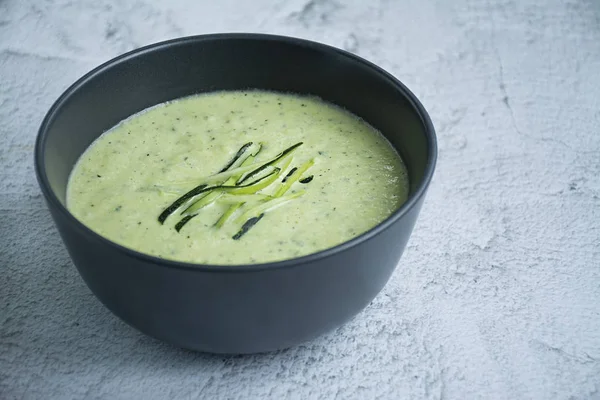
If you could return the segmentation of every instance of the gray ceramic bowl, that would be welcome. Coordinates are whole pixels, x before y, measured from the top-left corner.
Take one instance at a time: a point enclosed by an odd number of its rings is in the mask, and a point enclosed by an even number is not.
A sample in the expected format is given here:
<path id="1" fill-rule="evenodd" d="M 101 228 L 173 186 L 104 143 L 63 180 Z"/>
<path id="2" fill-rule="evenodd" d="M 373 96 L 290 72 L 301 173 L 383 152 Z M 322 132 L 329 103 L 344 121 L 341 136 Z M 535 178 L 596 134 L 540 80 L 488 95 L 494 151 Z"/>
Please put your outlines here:
<path id="1" fill-rule="evenodd" d="M 437 150 L 434 129 L 426 111 L 412 93 L 400 82 L 376 66 L 356 56 L 329 46 L 297 39 L 257 34 L 222 34 L 182 38 L 145 47 L 116 58 L 90 72 L 68 89 L 50 109 L 40 128 L 35 151 L 35 165 L 39 183 L 59 232 L 74 263 L 92 292 L 115 314 L 144 333 L 185 348 L 218 353 L 253 353 L 285 348 L 313 338 L 342 324 L 363 309 L 383 287 L 396 267 L 412 230 L 434 171 Z M 155 104 L 201 92 L 253 88 L 315 95 L 343 107 L 360 116 L 383 133 L 402 156 L 408 168 L 411 185 L 409 199 L 400 209 L 373 229 L 337 247 L 299 258 L 266 264 L 224 266 L 198 265 L 164 260 L 127 249 L 96 234 L 73 217 L 65 207 L 65 195 L 68 177 L 77 159 L 99 135 L 127 117 Z"/>

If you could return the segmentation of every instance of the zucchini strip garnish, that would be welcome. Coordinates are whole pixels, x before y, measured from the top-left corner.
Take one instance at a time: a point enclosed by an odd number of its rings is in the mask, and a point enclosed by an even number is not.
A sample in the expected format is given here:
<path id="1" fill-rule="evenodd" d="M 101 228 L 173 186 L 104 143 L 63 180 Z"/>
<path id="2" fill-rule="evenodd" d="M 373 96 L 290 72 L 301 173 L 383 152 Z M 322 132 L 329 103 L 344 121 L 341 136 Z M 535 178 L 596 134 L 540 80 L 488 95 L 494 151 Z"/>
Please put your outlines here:
<path id="1" fill-rule="evenodd" d="M 238 232 L 233 236 L 232 235 L 232 239 L 237 240 L 239 240 L 243 235 L 247 233 L 249 229 L 250 229 L 260 221 L 264 215 L 265 214 L 260 214 L 259 216 L 251 218 L 246 221 Z"/>
<path id="2" fill-rule="evenodd" d="M 189 205 L 181 214 L 190 214 L 210 204 L 222 196 L 224 192 L 222 190 L 218 191 L 214 191 L 206 196 L 195 202 Z M 242 162 L 241 167 L 251 164 L 257 153 L 251 154 Z M 223 183 L 223 185 L 233 185 L 240 175 L 236 175 L 238 176 L 233 176 Z M 260 152 L 260 144 L 258 150 Z"/>
<path id="3" fill-rule="evenodd" d="M 267 211 L 282 205 L 287 202 L 291 200 L 299 197 L 303 195 L 306 191 L 299 191 L 286 196 L 277 197 L 267 201 L 261 203 L 249 209 L 236 219 L 238 221 L 242 221 L 246 219 L 252 215 L 256 215 L 263 214 Z"/>
<path id="4" fill-rule="evenodd" d="M 272 199 L 264 201 L 244 212 L 241 216 L 237 218 L 237 221 L 242 221 L 251 215 L 264 215 L 265 212 L 281 205 L 291 200 L 301 196 L 306 192 L 303 191 L 297 192 L 287 196 L 283 196 L 300 177 L 305 172 L 312 166 L 314 165 L 314 160 L 310 160 L 298 168 L 293 168 L 282 181 L 280 188 L 276 192 Z M 224 223 L 243 203 L 242 203 L 232 210 L 233 206 L 217 221 L 217 226 L 221 227 Z M 257 217 L 252 217 L 246 221 L 250 221 Z M 256 221 L 251 225 L 253 226 L 258 221 Z"/>
<path id="5" fill-rule="evenodd" d="M 243 174 L 256 168 L 257 163 L 253 163 L 255 164 L 250 164 L 241 166 L 227 171 L 204 177 L 200 179 L 195 179 L 191 180 L 181 181 L 171 184 L 173 186 L 188 186 L 196 184 L 197 185 L 199 181 L 205 184 L 213 184 L 218 182 L 222 182 L 233 176 L 239 176 Z"/>
<path id="6" fill-rule="evenodd" d="M 285 183 L 289 177 L 291 177 L 297 169 L 297 167 L 293 167 L 288 173 L 282 180 L 282 183 Z"/>
<path id="7" fill-rule="evenodd" d="M 204 188 L 203 191 L 207 192 L 215 190 L 222 190 L 229 193 L 250 194 L 254 193 L 268 186 L 277 179 L 281 171 L 279 168 L 275 168 L 271 173 L 254 181 L 250 184 L 238 186 L 227 186 L 223 185 Z M 188 214 L 176 224 L 176 230 L 178 231 L 191 219 L 198 215 L 198 213 L 194 214 Z"/>
<path id="8" fill-rule="evenodd" d="M 216 200 L 226 192 L 230 192 L 236 188 L 242 188 L 242 186 L 234 186 L 235 181 L 235 177 L 234 176 L 204 197 L 194 202 L 184 210 L 181 214 L 191 214 L 210 204 Z M 269 172 L 264 176 L 254 181 L 256 184 L 264 178 L 268 177 L 278 170 L 277 168 L 271 166 L 271 170 L 264 170 Z M 255 190 L 257 191 L 269 185 L 273 181 L 265 181 L 260 188 Z M 254 193 L 254 191 L 241 190 L 240 193 Z M 252 187 L 250 189 L 254 190 L 256 188 Z M 246 184 L 244 188 L 249 187 Z"/>
<path id="9" fill-rule="evenodd" d="M 272 172 L 246 185 L 234 186 L 227 186 L 221 185 L 213 186 L 201 185 L 193 189 L 178 199 L 162 212 L 158 219 L 161 224 L 165 221 L 167 217 L 188 201 L 199 195 L 210 192 L 214 190 L 224 190 L 230 193 L 250 194 L 260 190 L 271 184 L 278 177 L 281 170 L 279 168 L 275 168 Z"/>
<path id="10" fill-rule="evenodd" d="M 238 195 L 224 194 L 218 199 L 217 198 L 217 202 L 227 204 L 245 203 L 249 202 L 258 201 L 267 201 L 273 199 L 274 197 L 270 195 L 262 194 L 255 193 L 255 194 L 242 195 Z"/>
<path id="11" fill-rule="evenodd" d="M 240 208 L 245 205 L 247 209 L 236 221 L 245 221 L 241 228 L 231 239 L 238 240 L 263 218 L 266 212 L 302 195 L 306 192 L 302 191 L 283 196 L 295 182 L 308 183 L 314 178 L 313 174 L 303 179 L 302 175 L 314 164 L 314 160 L 310 160 L 299 167 L 294 167 L 284 176 L 274 194 L 257 194 L 281 177 L 282 172 L 287 170 L 292 161 L 291 153 L 304 143 L 299 142 L 287 148 L 266 162 L 253 163 L 255 157 L 261 150 L 263 146 L 259 143 L 248 142 L 239 148 L 231 160 L 217 173 L 203 179 L 201 183 L 178 198 L 159 215 L 158 220 L 162 225 L 172 213 L 183 207 L 182 218 L 175 224 L 175 229 L 178 233 L 189 221 L 198 216 L 201 209 L 217 201 L 230 205 L 214 225 L 221 228 L 229 218 Z M 194 181 L 171 184 L 177 187 Z M 172 188 L 156 187 L 165 191 L 177 188 Z"/>
<path id="12" fill-rule="evenodd" d="M 245 203 L 241 203 L 239 201 L 238 203 L 232 204 L 219 219 L 215 224 L 216 227 L 221 228 L 232 214 L 233 214 Z"/>
<path id="13" fill-rule="evenodd" d="M 286 193 L 290 188 L 301 176 L 305 172 L 312 166 L 314 165 L 314 160 L 311 159 L 304 164 L 300 167 L 292 174 L 287 179 L 283 181 L 280 187 L 276 192 L 274 196 L 279 197 Z"/>
<path id="14" fill-rule="evenodd" d="M 238 209 L 244 205 L 248 201 L 243 199 L 243 196 L 239 195 L 238 194 L 239 200 L 233 203 L 217 221 L 215 224 L 216 227 L 221 228 L 225 223 Z M 292 162 L 292 157 L 288 154 L 287 161 L 284 157 L 284 163 L 280 167 L 282 171 L 286 170 Z M 260 200 L 264 201 L 268 200 L 274 196 L 270 196 L 262 195 L 266 197 L 262 199 L 254 198 L 251 200 Z M 281 158 L 278 159 L 281 160 Z"/>
<path id="15" fill-rule="evenodd" d="M 189 205 L 189 206 L 179 214 L 183 215 L 189 215 L 203 208 L 212 203 L 216 200 L 223 195 L 223 191 L 215 189 L 211 192 L 205 196 Z M 226 184 L 230 181 L 228 181 L 224 184 Z"/>
<path id="16" fill-rule="evenodd" d="M 300 183 L 305 184 L 306 184 L 312 181 L 314 177 L 315 176 L 311 175 L 303 179 L 299 180 Z"/>
<path id="17" fill-rule="evenodd" d="M 228 171 L 222 171 L 205 180 L 205 181 L 220 181 L 219 184 L 233 176 L 237 180 L 241 174 L 252 169 L 251 162 L 261 149 L 263 145 L 259 144 L 254 145 L 250 142 L 240 148 L 238 154 L 242 152 L 241 156 L 236 155 L 236 159 L 229 163 L 227 167 L 228 168 L 232 167 L 235 163 L 243 158 L 239 166 Z M 203 191 L 208 187 L 208 182 L 204 182 L 177 199 L 159 215 L 158 220 L 161 224 L 174 212 L 193 198 L 203 193 Z"/>
<path id="18" fill-rule="evenodd" d="M 249 147 L 252 146 L 253 142 L 248 142 L 242 146 L 234 156 L 230 162 L 217 173 L 221 173 L 224 172 L 233 167 L 236 162 L 237 161 L 241 158 Z"/>
<path id="19" fill-rule="evenodd" d="M 257 174 L 269 166 L 275 163 L 284 157 L 289 154 L 304 143 L 300 142 L 286 149 L 273 158 L 254 170 L 250 172 L 241 178 L 236 182 L 237 185 L 241 184 L 253 176 Z"/>
<path id="20" fill-rule="evenodd" d="M 176 200 L 169 206 L 159 215 L 158 220 L 162 225 L 168 217 L 171 214 L 175 211 L 185 203 L 194 197 L 199 195 L 209 190 L 212 190 L 212 187 L 206 187 L 209 185 L 202 184 L 189 191 L 185 194 Z"/>
<path id="21" fill-rule="evenodd" d="M 175 225 L 175 229 L 178 233 L 180 231 L 183 226 L 193 218 L 199 214 L 192 214 L 194 215 L 189 215 L 185 217 L 181 220 Z"/>

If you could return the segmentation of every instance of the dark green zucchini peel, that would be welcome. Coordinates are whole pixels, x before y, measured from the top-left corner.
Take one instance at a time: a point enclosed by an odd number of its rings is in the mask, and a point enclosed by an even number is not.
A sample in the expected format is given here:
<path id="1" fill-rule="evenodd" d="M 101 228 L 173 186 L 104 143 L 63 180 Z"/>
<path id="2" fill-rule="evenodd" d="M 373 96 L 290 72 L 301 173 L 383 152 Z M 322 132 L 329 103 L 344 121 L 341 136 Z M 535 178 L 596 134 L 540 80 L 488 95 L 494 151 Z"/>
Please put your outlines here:
<path id="1" fill-rule="evenodd" d="M 300 183 L 305 184 L 306 184 L 312 181 L 314 177 L 315 176 L 311 175 L 303 179 L 299 180 Z"/>
<path id="2" fill-rule="evenodd" d="M 181 219 L 175 226 L 175 229 L 178 233 L 182 228 L 183 226 L 193 218 L 199 214 L 191 214 L 193 215 L 189 215 Z"/>
<path id="3" fill-rule="evenodd" d="M 266 168 L 280 160 L 287 155 L 303 144 L 303 142 L 299 142 L 291 146 L 280 153 L 272 159 L 255 169 L 256 170 L 251 171 L 237 181 L 236 184 L 241 184 L 253 176 L 259 173 Z"/>
<path id="4" fill-rule="evenodd" d="M 164 224 L 165 220 L 174 212 L 185 203 L 189 200 L 198 195 L 202 193 L 207 188 L 207 184 L 201 184 L 188 192 L 176 200 L 169 206 L 159 215 L 158 220 L 161 224 Z"/>
<path id="5" fill-rule="evenodd" d="M 252 146 L 253 142 L 248 142 L 242 146 L 234 156 L 230 162 L 217 173 L 221 173 L 226 171 L 231 168 L 236 161 L 241 158 L 249 147 Z"/>
<path id="6" fill-rule="evenodd" d="M 263 212 L 262 214 L 258 215 L 260 216 L 250 218 L 246 221 L 238 232 L 233 236 L 232 235 L 232 239 L 237 240 L 238 240 L 244 235 L 263 218 L 264 214 Z"/>
<path id="7" fill-rule="evenodd" d="M 297 169 L 297 167 L 293 167 L 288 173 L 282 180 L 282 183 L 285 183 L 288 179 L 289 178 L 294 174 Z"/>

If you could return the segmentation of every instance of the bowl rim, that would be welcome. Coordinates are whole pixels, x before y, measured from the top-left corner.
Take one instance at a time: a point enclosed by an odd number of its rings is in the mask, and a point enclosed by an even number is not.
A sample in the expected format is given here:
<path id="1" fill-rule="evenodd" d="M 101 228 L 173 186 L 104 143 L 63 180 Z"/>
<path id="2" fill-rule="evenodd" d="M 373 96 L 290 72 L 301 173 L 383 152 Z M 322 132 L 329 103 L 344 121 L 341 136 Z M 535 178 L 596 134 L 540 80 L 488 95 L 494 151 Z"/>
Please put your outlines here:
<path id="1" fill-rule="evenodd" d="M 147 263 L 169 268 L 210 272 L 230 272 L 245 273 L 295 267 L 334 256 L 378 235 L 407 214 L 424 196 L 432 179 L 437 159 L 437 140 L 433 124 L 425 108 L 413 93 L 400 81 L 382 68 L 359 56 L 349 52 L 320 42 L 287 36 L 257 33 L 214 33 L 181 37 L 151 44 L 135 49 L 110 59 L 88 72 L 67 88 L 53 104 L 43 119 L 37 134 L 34 153 L 34 165 L 39 185 L 48 202 L 59 214 L 85 234 L 111 246 L 127 256 L 136 258 Z M 384 220 L 365 232 L 351 239 L 332 247 L 302 256 L 278 261 L 247 264 L 199 264 L 162 258 L 137 251 L 119 244 L 97 233 L 78 220 L 61 202 L 50 186 L 45 167 L 45 145 L 49 126 L 67 100 L 90 81 L 113 67 L 149 53 L 159 51 L 174 46 L 190 43 L 200 43 L 208 41 L 226 41 L 228 40 L 245 40 L 275 42 L 311 49 L 325 54 L 340 56 L 367 67 L 384 78 L 402 94 L 415 110 L 423 125 L 427 143 L 428 158 L 422 179 L 416 189 L 400 207 Z"/>

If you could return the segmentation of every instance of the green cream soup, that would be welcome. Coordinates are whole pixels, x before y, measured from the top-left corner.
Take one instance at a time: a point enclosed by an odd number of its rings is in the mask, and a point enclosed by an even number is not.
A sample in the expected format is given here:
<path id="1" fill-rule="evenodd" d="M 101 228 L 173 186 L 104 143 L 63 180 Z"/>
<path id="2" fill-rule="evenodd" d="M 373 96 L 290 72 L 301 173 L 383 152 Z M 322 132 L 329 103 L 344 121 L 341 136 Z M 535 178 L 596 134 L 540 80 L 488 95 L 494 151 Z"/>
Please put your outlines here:
<path id="1" fill-rule="evenodd" d="M 156 106 L 133 116 L 99 137 L 80 158 L 71 175 L 67 191 L 67 208 L 87 226 L 106 238 L 137 251 L 168 259 L 194 263 L 223 265 L 270 262 L 305 255 L 340 244 L 372 228 L 400 207 L 408 196 L 408 177 L 402 160 L 383 136 L 368 124 L 350 113 L 316 98 L 261 91 L 235 91 L 210 93 L 181 99 Z"/>

